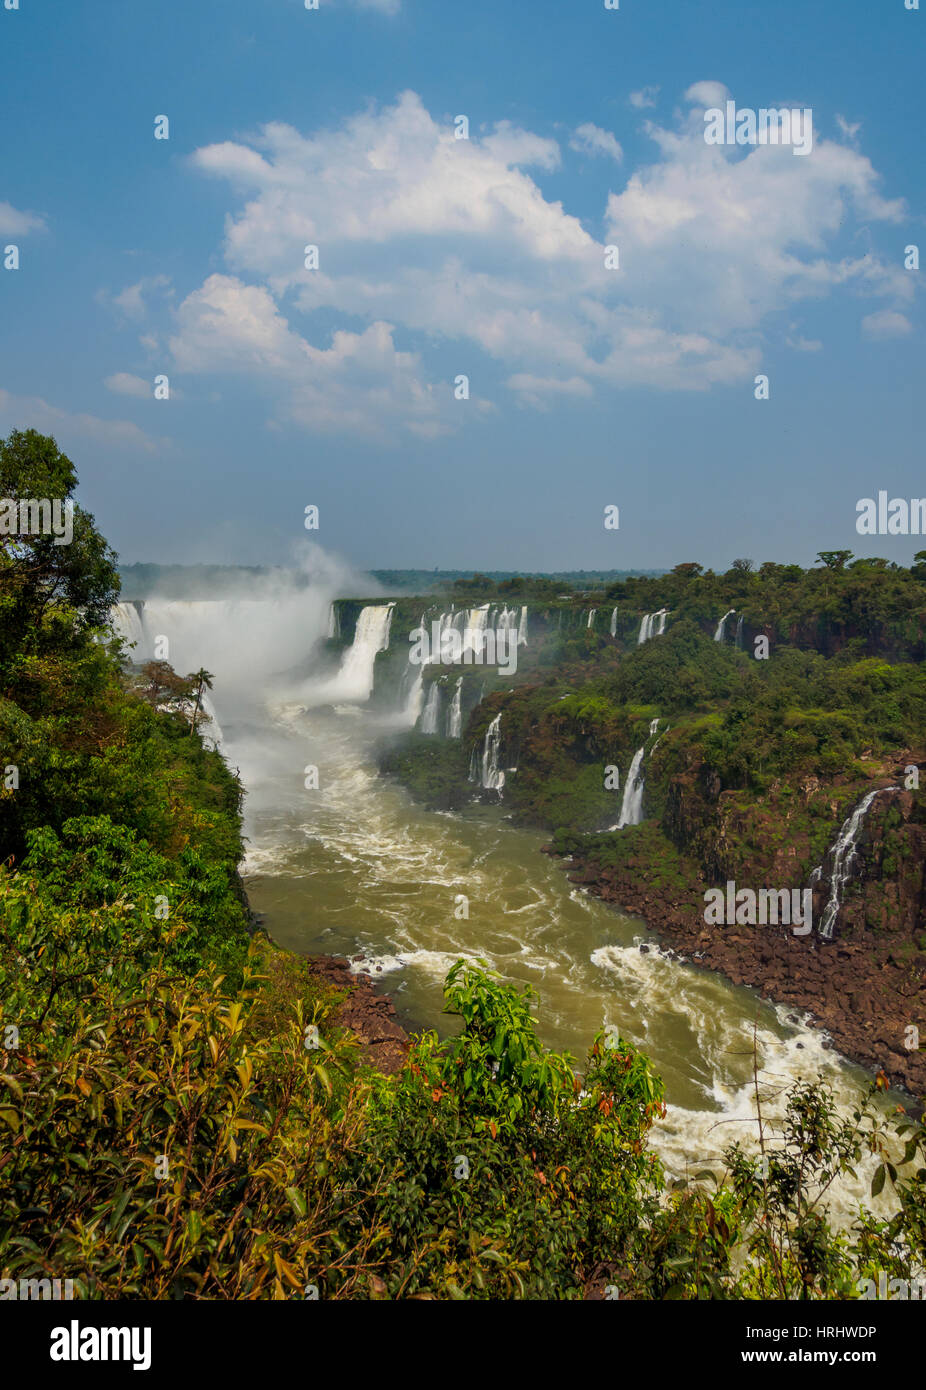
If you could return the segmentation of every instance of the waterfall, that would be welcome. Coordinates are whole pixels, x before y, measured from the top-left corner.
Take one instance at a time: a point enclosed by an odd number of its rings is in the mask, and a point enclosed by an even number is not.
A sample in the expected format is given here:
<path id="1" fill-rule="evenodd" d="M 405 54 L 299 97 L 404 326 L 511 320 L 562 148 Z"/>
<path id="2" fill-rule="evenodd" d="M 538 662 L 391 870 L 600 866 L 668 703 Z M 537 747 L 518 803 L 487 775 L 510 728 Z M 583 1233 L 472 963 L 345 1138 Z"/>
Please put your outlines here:
<path id="1" fill-rule="evenodd" d="M 224 740 L 223 732 L 217 718 L 215 708 L 208 691 L 203 689 L 200 705 L 200 716 L 197 722 L 197 727 L 200 733 L 213 739 L 215 746 L 218 747 Z M 205 720 L 201 717 L 205 715 Z"/>
<path id="2" fill-rule="evenodd" d="M 441 699 L 439 681 L 435 680 L 431 682 L 420 724 L 420 731 L 423 734 L 433 735 L 438 733 Z"/>
<path id="3" fill-rule="evenodd" d="M 329 613 L 328 631 L 327 635 L 329 639 L 340 638 L 341 634 L 340 621 L 340 615 L 338 610 L 336 604 L 332 602 Z"/>
<path id="4" fill-rule="evenodd" d="M 744 617 L 741 613 L 738 618 L 735 634 L 735 645 L 737 649 L 742 649 L 742 633 Z"/>
<path id="5" fill-rule="evenodd" d="M 592 629 L 594 621 L 596 615 L 597 609 L 593 608 L 589 610 L 587 624 L 587 628 Z"/>
<path id="6" fill-rule="evenodd" d="M 336 678 L 337 698 L 347 701 L 367 701 L 373 691 L 375 660 L 378 653 L 388 648 L 391 622 L 394 605 L 364 607 L 358 619 L 352 646 L 345 654 Z"/>
<path id="7" fill-rule="evenodd" d="M 725 641 L 726 624 L 729 617 L 735 615 L 736 609 L 731 609 L 722 617 L 718 624 L 714 634 L 714 638 L 715 642 L 721 642 Z"/>
<path id="8" fill-rule="evenodd" d="M 895 791 L 897 787 L 877 788 L 868 793 L 844 822 L 832 847 L 827 853 L 833 857 L 829 897 L 818 930 L 820 938 L 831 939 L 840 907 L 841 894 L 849 880 L 857 859 L 857 845 L 859 833 L 866 814 L 876 796 L 883 791 Z M 811 883 L 819 882 L 824 868 L 822 864 L 812 872 Z"/>
<path id="9" fill-rule="evenodd" d="M 641 645 L 655 635 L 663 635 L 665 627 L 665 620 L 668 613 L 667 609 L 663 608 L 651 614 L 644 614 L 638 636 L 638 645 Z M 659 619 L 659 625 L 654 634 L 654 625 L 657 618 Z"/>
<path id="10" fill-rule="evenodd" d="M 462 737 L 462 675 L 457 680 L 448 716 L 448 738 L 458 739 Z"/>
<path id="11" fill-rule="evenodd" d="M 482 785 L 484 789 L 497 790 L 501 793 L 505 782 L 505 774 L 498 766 L 500 739 L 500 732 L 501 712 L 492 721 L 486 730 L 482 760 Z"/>
<path id="12" fill-rule="evenodd" d="M 518 646 L 526 646 L 528 641 L 527 630 L 528 609 L 526 605 L 521 607 L 520 616 L 518 627 Z"/>
<path id="13" fill-rule="evenodd" d="M 468 780 L 473 783 L 478 782 L 479 778 L 479 760 L 477 750 L 477 745 L 473 743 L 471 754 L 469 769 Z"/>
<path id="14" fill-rule="evenodd" d="M 643 819 L 643 802 L 644 782 L 643 763 L 646 746 L 645 742 L 634 755 L 625 781 L 619 821 L 610 830 L 619 830 L 629 825 L 639 825 Z M 657 718 L 651 721 L 649 728 L 649 738 L 656 733 L 659 722 Z"/>
<path id="15" fill-rule="evenodd" d="M 466 623 L 473 635 L 468 642 L 464 642 L 464 652 L 469 645 L 478 653 L 480 652 L 480 640 L 476 634 L 483 634 L 489 625 L 490 610 L 488 604 L 483 607 L 469 611 Z"/>
<path id="16" fill-rule="evenodd" d="M 616 629 L 618 609 L 615 607 L 612 611 L 610 622 L 610 634 L 612 638 L 616 637 Z"/>
<path id="17" fill-rule="evenodd" d="M 127 603 L 120 602 L 110 609 L 110 625 L 117 636 L 129 643 L 136 644 L 137 648 L 144 648 L 145 638 L 142 615 L 143 604 L 131 602 Z M 129 660 L 142 661 L 144 651 L 136 650 L 135 656 L 129 654 Z"/>

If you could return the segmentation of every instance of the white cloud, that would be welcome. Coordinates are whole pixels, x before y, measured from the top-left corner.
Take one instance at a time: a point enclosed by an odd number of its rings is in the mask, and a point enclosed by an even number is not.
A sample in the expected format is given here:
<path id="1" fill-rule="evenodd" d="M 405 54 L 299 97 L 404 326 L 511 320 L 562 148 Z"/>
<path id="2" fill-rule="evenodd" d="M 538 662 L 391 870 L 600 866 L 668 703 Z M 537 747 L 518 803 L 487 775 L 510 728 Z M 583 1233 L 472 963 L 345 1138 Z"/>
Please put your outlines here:
<path id="1" fill-rule="evenodd" d="M 283 393 L 283 417 L 308 428 L 349 431 L 376 437 L 388 428 L 401 427 L 421 437 L 432 437 L 447 430 L 446 416 L 452 395 L 449 383 L 433 386 L 419 379 L 417 355 L 396 350 L 389 325 L 376 321 L 360 333 L 335 330 L 328 348 L 318 348 L 290 328 L 267 288 L 246 285 L 238 278 L 215 274 L 181 304 L 177 316 L 178 330 L 170 345 L 178 370 L 190 372 L 231 372 L 251 374 Z"/>
<path id="2" fill-rule="evenodd" d="M 630 93 L 629 100 L 630 105 L 636 109 L 641 109 L 650 108 L 655 106 L 661 88 L 657 86 L 645 86 L 641 89 Z"/>
<path id="3" fill-rule="evenodd" d="M 0 418 L 5 420 L 8 428 L 35 428 L 52 433 L 65 439 L 69 436 L 76 436 L 106 447 L 140 449 L 149 453 L 166 444 L 165 440 L 156 441 L 131 422 L 120 420 L 105 420 L 92 414 L 71 412 L 55 406 L 40 397 L 18 396 L 0 388 Z"/>
<path id="4" fill-rule="evenodd" d="M 160 291 L 166 291 L 169 298 L 172 294 L 170 277 L 163 275 L 156 275 L 143 278 L 114 295 L 104 290 L 99 291 L 97 297 L 100 301 L 116 309 L 129 318 L 136 320 L 144 319 L 148 311 L 147 299 Z"/>
<path id="5" fill-rule="evenodd" d="M 45 222 L 43 218 L 35 214 L 18 210 L 8 202 L 0 201 L 0 236 L 25 236 L 32 232 L 47 230 Z"/>
<path id="6" fill-rule="evenodd" d="M 312 427 L 347 428 L 373 435 L 383 427 L 435 432 L 471 415 L 446 406 L 448 383 L 430 381 L 421 356 L 395 346 L 400 329 L 423 343 L 461 344 L 459 371 L 468 371 L 468 344 L 502 363 L 512 392 L 535 403 L 592 390 L 644 384 L 665 389 L 702 389 L 749 380 L 759 366 L 766 317 L 799 301 L 847 291 L 904 305 L 914 295 L 913 277 L 872 253 L 853 259 L 831 249 L 853 220 L 897 222 L 905 215 L 902 200 L 884 200 L 871 161 L 849 146 L 819 139 L 808 160 L 774 145 L 732 150 L 704 144 L 702 115 L 696 106 L 670 129 L 648 123 L 655 156 L 610 193 L 607 170 L 599 187 L 603 212 L 600 240 L 559 202 L 549 200 L 525 168 L 556 169 L 560 158 L 556 142 L 503 122 L 486 135 L 455 141 L 452 118 L 437 122 L 410 91 L 389 107 L 366 109 L 337 128 L 305 135 L 281 123 L 267 126 L 246 143 L 225 142 L 196 151 L 194 167 L 231 184 L 236 204 L 227 219 L 224 252 L 230 274 L 213 275 L 180 306 L 172 347 L 179 369 L 251 372 L 279 388 L 282 414 Z M 701 82 L 688 89 L 689 103 L 724 101 L 722 84 Z M 604 244 L 619 245 L 621 270 L 605 269 Z M 305 245 L 319 247 L 319 270 L 304 269 Z M 312 330 L 319 312 L 324 313 L 325 334 Z M 613 139 L 593 125 L 579 129 Z"/>
<path id="7" fill-rule="evenodd" d="M 899 312 L 888 310 L 882 310 L 866 316 L 862 319 L 862 333 L 868 338 L 874 340 L 885 340 L 905 336 L 912 331 L 912 325 L 905 315 Z"/>
<path id="8" fill-rule="evenodd" d="M 571 148 L 586 153 L 606 155 L 621 163 L 623 157 L 623 150 L 615 136 L 591 123 L 585 123 L 577 128 L 570 142 Z"/>
<path id="9" fill-rule="evenodd" d="M 480 147 L 488 152 L 503 165 L 509 166 L 539 167 L 549 170 L 556 169 L 560 163 L 560 152 L 556 141 L 540 137 L 515 126 L 504 120 L 496 125 L 493 133 L 480 139 Z"/>
<path id="10" fill-rule="evenodd" d="M 153 399 L 153 383 L 148 382 L 141 378 L 128 373 L 115 373 L 106 378 L 103 384 L 110 391 L 116 394 L 131 396 L 142 399 Z"/>
<path id="11" fill-rule="evenodd" d="M 721 107 L 730 95 L 729 89 L 721 82 L 710 80 L 704 80 L 691 85 L 684 94 L 684 99 L 694 106 L 708 108 Z"/>

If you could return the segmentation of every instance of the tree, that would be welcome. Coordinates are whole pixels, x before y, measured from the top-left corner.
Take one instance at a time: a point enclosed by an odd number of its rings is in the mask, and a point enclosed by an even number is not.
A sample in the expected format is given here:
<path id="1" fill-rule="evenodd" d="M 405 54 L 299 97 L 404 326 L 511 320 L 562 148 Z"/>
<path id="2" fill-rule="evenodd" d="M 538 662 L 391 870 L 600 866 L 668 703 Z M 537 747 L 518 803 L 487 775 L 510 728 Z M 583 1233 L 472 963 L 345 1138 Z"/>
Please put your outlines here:
<path id="1" fill-rule="evenodd" d="M 133 688 L 138 695 L 154 708 L 173 702 L 192 699 L 194 677 L 181 677 L 168 662 L 161 660 L 152 660 L 142 666 L 140 679 L 133 683 Z"/>
<path id="2" fill-rule="evenodd" d="M 745 558 L 737 558 L 732 562 L 731 571 L 735 573 L 747 575 L 751 573 L 753 569 L 753 563 L 751 559 Z"/>
<path id="3" fill-rule="evenodd" d="M 853 552 L 849 550 L 837 550 L 833 551 L 822 551 L 817 553 L 817 561 L 821 562 L 829 569 L 835 571 L 842 571 L 848 561 L 853 558 Z"/>
<path id="4" fill-rule="evenodd" d="M 8 621 L 3 624 L 8 631 L 23 630 L 28 624 L 38 624 L 47 607 L 62 603 L 77 611 L 79 625 L 86 628 L 103 626 L 120 590 L 115 554 L 97 530 L 92 515 L 71 502 L 78 480 L 73 462 L 60 451 L 54 438 L 33 430 L 13 430 L 7 439 L 0 441 L 0 498 L 18 505 L 27 500 L 73 506 L 72 535 L 64 544 L 56 534 L 25 534 L 8 519 L 6 533 L 0 533 L 0 594 Z"/>
<path id="5" fill-rule="evenodd" d="M 213 689 L 214 675 L 201 667 L 197 672 L 190 674 L 188 680 L 197 684 L 193 717 L 191 726 L 190 737 L 194 734 L 202 700 L 204 689 Z"/>

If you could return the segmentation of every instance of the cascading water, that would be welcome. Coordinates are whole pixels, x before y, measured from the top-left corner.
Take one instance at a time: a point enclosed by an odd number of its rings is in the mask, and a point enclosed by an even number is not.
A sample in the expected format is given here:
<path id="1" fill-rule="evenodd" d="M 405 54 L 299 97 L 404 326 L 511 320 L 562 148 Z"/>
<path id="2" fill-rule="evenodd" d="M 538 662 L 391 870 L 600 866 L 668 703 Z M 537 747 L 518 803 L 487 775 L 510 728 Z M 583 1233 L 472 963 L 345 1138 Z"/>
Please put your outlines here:
<path id="1" fill-rule="evenodd" d="M 644 615 L 638 636 L 638 645 L 642 645 L 654 635 L 663 635 L 665 627 L 665 620 L 668 613 L 667 609 L 663 608 L 651 614 Z M 655 619 L 659 619 L 659 625 L 654 634 Z"/>
<path id="2" fill-rule="evenodd" d="M 625 826 L 641 824 L 643 818 L 643 796 L 645 779 L 642 766 L 645 754 L 646 743 L 634 755 L 625 782 L 620 816 L 618 823 L 608 829 L 613 830 L 622 830 Z M 657 731 L 659 718 L 652 720 L 648 730 L 651 738 Z"/>
<path id="3" fill-rule="evenodd" d="M 593 608 L 589 610 L 587 622 L 587 629 L 592 629 L 597 610 Z"/>
<path id="4" fill-rule="evenodd" d="M 723 642 L 725 638 L 727 620 L 735 614 L 736 610 L 732 609 L 725 613 L 718 624 L 714 634 L 714 638 L 715 642 Z"/>
<path id="5" fill-rule="evenodd" d="M 110 623 L 114 632 L 126 642 L 135 645 L 135 654 L 129 653 L 130 659 L 140 660 L 145 647 L 145 637 L 143 621 L 143 604 L 139 603 L 117 603 L 110 611 Z"/>
<path id="6" fill-rule="evenodd" d="M 389 605 L 364 607 L 359 616 L 352 645 L 343 658 L 336 682 L 340 699 L 349 702 L 368 701 L 373 689 L 375 660 L 378 653 L 388 648 L 391 622 L 394 603 Z"/>
<path id="7" fill-rule="evenodd" d="M 492 720 L 486 731 L 482 761 L 482 785 L 484 789 L 502 791 L 505 783 L 505 773 L 498 767 L 500 742 L 501 737 L 500 733 L 501 713 Z"/>
<path id="8" fill-rule="evenodd" d="M 865 817 L 875 798 L 882 792 L 895 791 L 897 787 L 877 788 L 868 793 L 845 821 L 828 855 L 832 855 L 832 865 L 829 897 L 818 930 L 821 939 L 831 939 L 841 903 L 841 896 L 856 863 L 858 837 Z M 819 865 L 813 872 L 810 883 L 818 882 L 822 877 L 823 865 Z"/>
<path id="9" fill-rule="evenodd" d="M 735 645 L 737 649 L 742 649 L 742 636 L 744 617 L 741 613 L 738 618 L 735 634 Z"/>
<path id="10" fill-rule="evenodd" d="M 458 739 L 462 737 L 462 675 L 457 680 L 448 716 L 448 738 Z"/>
<path id="11" fill-rule="evenodd" d="M 330 609 L 329 615 L 328 634 L 328 639 L 335 639 L 340 638 L 341 634 L 340 621 L 340 615 L 336 603 L 332 603 Z"/>
<path id="12" fill-rule="evenodd" d="M 441 697 L 439 682 L 435 680 L 431 684 L 420 722 L 420 730 L 421 734 L 434 735 L 438 733 L 440 719 Z"/>
<path id="13" fill-rule="evenodd" d="M 618 610 L 616 606 L 612 611 L 610 622 L 610 634 L 613 639 L 616 635 L 616 629 Z"/>
<path id="14" fill-rule="evenodd" d="M 528 609 L 526 605 L 521 607 L 518 629 L 518 646 L 526 646 L 528 641 L 527 627 L 528 615 Z"/>

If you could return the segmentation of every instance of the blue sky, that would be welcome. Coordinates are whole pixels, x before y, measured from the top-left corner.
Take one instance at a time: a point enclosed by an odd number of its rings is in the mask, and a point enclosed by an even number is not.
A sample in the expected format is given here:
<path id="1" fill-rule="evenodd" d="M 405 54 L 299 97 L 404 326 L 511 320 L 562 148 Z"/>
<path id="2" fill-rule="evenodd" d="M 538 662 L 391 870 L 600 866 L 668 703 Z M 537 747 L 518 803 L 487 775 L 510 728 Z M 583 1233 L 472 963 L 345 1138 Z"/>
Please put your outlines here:
<path id="1" fill-rule="evenodd" d="M 682 0 L 622 0 L 617 12 L 593 1 L 320 0 L 317 12 L 297 0 L 77 0 L 67 5 L 21 0 L 19 11 L 0 10 L 4 140 L 0 243 L 20 247 L 20 269 L 0 272 L 0 430 L 31 425 L 53 433 L 78 466 L 82 499 L 126 561 L 286 563 L 305 541 L 304 506 L 320 506 L 320 543 L 361 567 L 651 568 L 692 559 L 722 569 L 738 556 L 810 563 L 817 549 L 843 547 L 908 563 L 922 538 L 857 536 L 855 503 L 860 497 L 925 495 L 922 273 L 904 268 L 905 246 L 926 248 L 921 101 L 926 15 L 897 0 L 797 0 L 773 6 Z M 812 107 L 814 149 L 707 147 L 702 112 L 730 95 L 740 107 Z M 620 530 L 604 529 L 605 505 L 620 506 Z M 304 268 L 305 245 L 319 245 L 319 270 Z M 620 270 L 604 269 L 606 245 L 619 246 Z M 169 376 L 170 400 L 153 398 L 157 375 Z M 769 376 L 769 400 L 755 400 L 755 375 Z M 470 140 L 453 139 L 456 116 L 468 116 Z M 154 140 L 156 116 L 168 115 L 170 139 Z M 457 375 L 469 377 L 470 399 L 453 398 Z"/>

